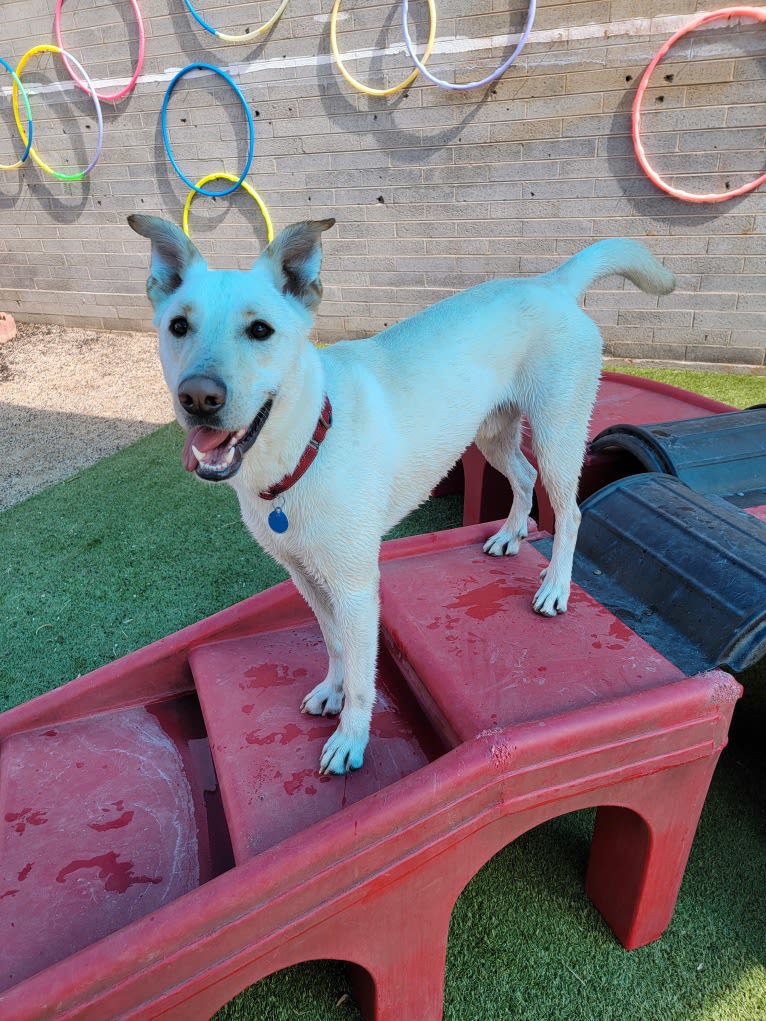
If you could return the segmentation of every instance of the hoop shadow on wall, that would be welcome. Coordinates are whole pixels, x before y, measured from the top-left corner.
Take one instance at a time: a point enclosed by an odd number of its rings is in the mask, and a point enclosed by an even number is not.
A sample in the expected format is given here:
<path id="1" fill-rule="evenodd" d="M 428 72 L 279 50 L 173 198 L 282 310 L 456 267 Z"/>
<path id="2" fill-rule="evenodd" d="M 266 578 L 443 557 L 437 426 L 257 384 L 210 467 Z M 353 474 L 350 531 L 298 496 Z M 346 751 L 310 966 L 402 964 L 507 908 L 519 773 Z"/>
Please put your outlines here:
<path id="1" fill-rule="evenodd" d="M 343 78 L 333 60 L 329 19 L 321 40 L 320 56 L 329 60 L 320 83 L 320 99 L 327 118 L 338 132 L 349 132 L 348 115 L 355 115 L 353 131 L 360 134 L 373 134 L 395 122 L 395 113 L 406 108 L 411 91 L 423 87 L 436 90 L 421 75 L 415 77 L 409 86 L 388 96 L 361 95 Z M 346 68 L 354 78 L 372 88 L 383 86 L 385 69 L 393 65 L 392 77 L 398 82 L 410 75 L 412 68 L 401 33 L 399 4 L 391 5 L 375 37 L 365 38 L 364 45 L 348 43 L 348 18 L 364 9 L 360 0 L 343 0 L 336 23 L 337 45 Z M 417 163 L 426 151 L 442 149 L 457 142 L 465 128 L 475 120 L 485 103 L 492 98 L 494 85 L 472 95 L 468 103 L 464 97 L 444 96 L 443 103 L 456 102 L 468 107 L 458 121 L 435 129 L 394 127 L 386 131 L 386 159 L 390 158 L 391 166 Z M 410 4 L 410 33 L 418 53 L 422 54 L 429 36 L 430 18 L 427 0 L 419 0 Z M 348 53 L 359 48 L 374 50 L 374 56 L 366 63 L 352 60 Z M 392 58 L 384 52 L 388 47 L 401 45 L 401 53 Z M 386 180 L 373 185 L 378 190 L 386 185 Z"/>

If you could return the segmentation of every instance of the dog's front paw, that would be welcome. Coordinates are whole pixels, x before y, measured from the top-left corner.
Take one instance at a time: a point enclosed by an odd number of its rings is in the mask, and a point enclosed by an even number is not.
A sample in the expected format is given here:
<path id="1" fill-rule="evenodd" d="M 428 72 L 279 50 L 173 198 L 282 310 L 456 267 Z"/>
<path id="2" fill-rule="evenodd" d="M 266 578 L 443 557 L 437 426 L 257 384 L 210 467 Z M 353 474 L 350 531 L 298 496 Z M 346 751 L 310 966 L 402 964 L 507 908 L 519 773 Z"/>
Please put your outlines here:
<path id="1" fill-rule="evenodd" d="M 337 715 L 341 712 L 343 701 L 342 689 L 336 686 L 326 679 L 315 687 L 304 699 L 301 705 L 301 712 L 306 714 L 322 716 Z"/>
<path id="2" fill-rule="evenodd" d="M 538 613 L 545 616 L 553 617 L 560 613 L 566 612 L 569 593 L 569 585 L 559 585 L 553 579 L 549 580 L 547 571 L 543 570 L 540 575 L 541 584 L 533 600 L 533 609 Z"/>
<path id="3" fill-rule="evenodd" d="M 324 775 L 331 774 L 341 775 L 361 767 L 367 742 L 367 737 L 363 740 L 349 736 L 339 726 L 324 746 L 320 762 L 320 773 Z"/>
<path id="4" fill-rule="evenodd" d="M 519 551 L 521 542 L 527 535 L 526 527 L 513 531 L 502 529 L 485 542 L 482 550 L 489 555 L 498 557 L 508 555 L 516 555 Z"/>

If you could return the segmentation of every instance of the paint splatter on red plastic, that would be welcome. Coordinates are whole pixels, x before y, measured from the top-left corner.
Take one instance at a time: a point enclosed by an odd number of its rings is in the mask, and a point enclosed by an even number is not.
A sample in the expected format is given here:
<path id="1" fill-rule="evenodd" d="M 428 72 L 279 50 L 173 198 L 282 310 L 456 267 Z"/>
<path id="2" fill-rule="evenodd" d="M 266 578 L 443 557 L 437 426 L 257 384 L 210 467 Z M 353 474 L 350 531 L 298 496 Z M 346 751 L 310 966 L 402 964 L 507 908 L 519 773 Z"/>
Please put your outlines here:
<path id="1" fill-rule="evenodd" d="M 156 885 L 162 882 L 162 877 L 136 876 L 132 871 L 134 865 L 132 861 L 119 861 L 119 855 L 112 851 L 89 859 L 79 859 L 71 862 L 60 870 L 56 877 L 56 883 L 65 883 L 68 877 L 81 870 L 97 869 L 97 878 L 105 880 L 104 890 L 108 892 L 125 893 L 130 886 L 144 884 Z"/>

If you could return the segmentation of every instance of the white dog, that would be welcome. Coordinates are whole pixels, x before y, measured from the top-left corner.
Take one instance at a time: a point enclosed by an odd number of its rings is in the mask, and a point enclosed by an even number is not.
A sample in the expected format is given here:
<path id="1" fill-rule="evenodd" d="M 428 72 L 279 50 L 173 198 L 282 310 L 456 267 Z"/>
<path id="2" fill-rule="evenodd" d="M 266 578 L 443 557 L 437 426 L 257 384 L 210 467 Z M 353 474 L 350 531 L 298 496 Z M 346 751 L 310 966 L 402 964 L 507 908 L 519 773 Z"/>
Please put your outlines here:
<path id="1" fill-rule="evenodd" d="M 532 605 L 548 617 L 566 610 L 579 518 L 576 493 L 601 366 L 602 337 L 576 300 L 596 278 L 618 272 L 648 293 L 667 294 L 673 287 L 673 276 L 640 243 L 622 238 L 597 242 L 554 270 L 536 278 L 490 281 L 444 300 L 373 337 L 318 349 L 309 340 L 313 311 L 320 301 L 321 233 L 335 225 L 332 219 L 299 223 L 284 229 L 247 272 L 210 270 L 191 241 L 172 223 L 147 215 L 130 216 L 130 227 L 153 242 L 147 291 L 154 308 L 164 374 L 181 424 L 189 431 L 184 449 L 185 468 L 208 480 L 228 480 L 237 493 L 245 523 L 258 542 L 285 567 L 318 618 L 329 656 L 328 676 L 304 698 L 302 712 L 340 715 L 339 725 L 322 750 L 320 772 L 341 774 L 361 766 L 373 711 L 379 616 L 379 551 L 382 535 L 424 500 L 474 439 L 489 462 L 509 479 L 514 496 L 507 522 L 483 547 L 491 555 L 515 554 L 525 533 L 536 473 L 519 448 L 522 415 L 531 425 L 533 448 L 557 520 L 552 555 Z"/>

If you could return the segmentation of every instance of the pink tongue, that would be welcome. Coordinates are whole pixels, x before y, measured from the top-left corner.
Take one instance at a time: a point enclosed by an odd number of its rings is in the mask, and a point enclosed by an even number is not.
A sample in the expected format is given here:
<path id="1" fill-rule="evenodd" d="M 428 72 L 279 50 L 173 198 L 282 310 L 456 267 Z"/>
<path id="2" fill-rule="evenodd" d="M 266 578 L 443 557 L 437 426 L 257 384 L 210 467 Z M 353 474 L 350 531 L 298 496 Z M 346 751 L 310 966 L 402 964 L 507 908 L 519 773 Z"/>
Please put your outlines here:
<path id="1" fill-rule="evenodd" d="M 183 463 L 186 471 L 195 471 L 198 465 L 198 461 L 192 449 L 192 444 L 201 452 L 207 452 L 226 444 L 232 433 L 207 427 L 196 427 L 190 430 L 186 437 L 183 450 Z"/>

